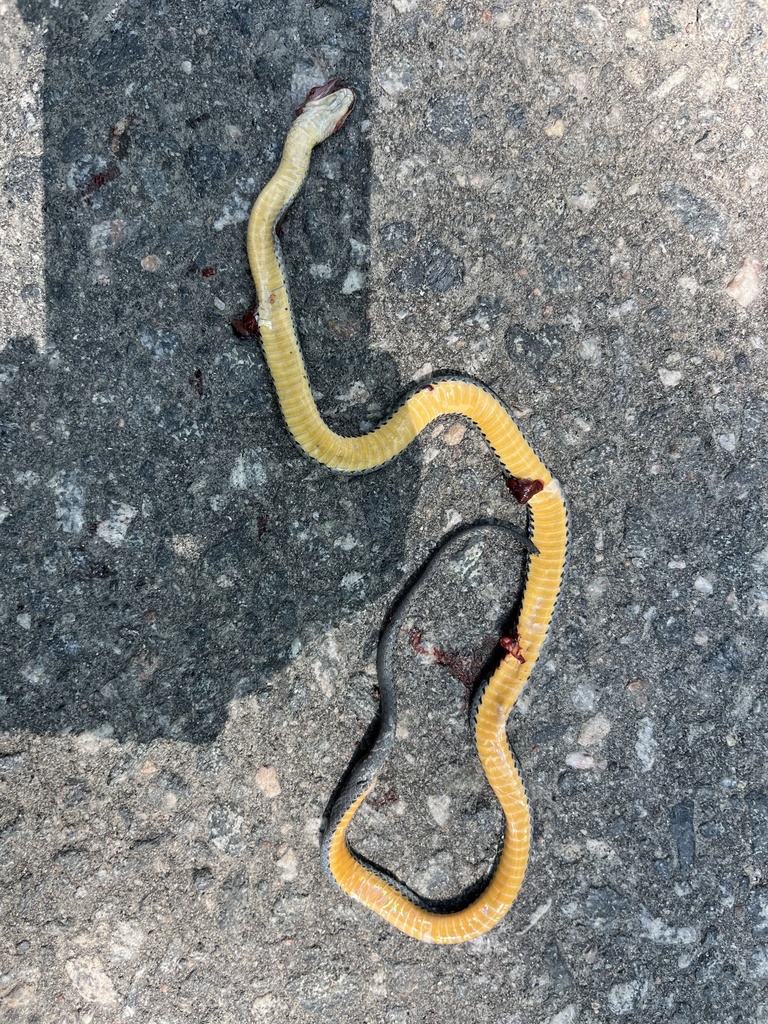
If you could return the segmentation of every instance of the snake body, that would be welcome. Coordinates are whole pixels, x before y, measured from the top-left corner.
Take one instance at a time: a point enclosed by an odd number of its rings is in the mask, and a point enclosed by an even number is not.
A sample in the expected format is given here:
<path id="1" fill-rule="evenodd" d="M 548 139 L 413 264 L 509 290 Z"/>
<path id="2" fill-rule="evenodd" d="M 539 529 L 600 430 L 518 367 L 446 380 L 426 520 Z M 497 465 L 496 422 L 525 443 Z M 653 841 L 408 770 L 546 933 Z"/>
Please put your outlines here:
<path id="1" fill-rule="evenodd" d="M 474 738 L 483 769 L 504 813 L 504 841 L 493 872 L 482 891 L 458 910 L 438 910 L 386 872 L 367 862 L 351 848 L 346 837 L 354 815 L 375 784 L 376 775 L 392 747 L 397 722 L 390 654 L 401 625 L 397 612 L 382 633 L 377 659 L 381 702 L 378 736 L 370 751 L 356 763 L 328 812 L 322 843 L 324 868 L 346 893 L 410 936 L 426 942 L 457 943 L 481 936 L 501 920 L 520 891 L 530 849 L 531 819 L 526 791 L 507 740 L 506 722 L 536 663 L 554 613 L 565 569 L 568 540 L 567 507 L 559 484 L 533 450 L 509 411 L 488 388 L 459 376 L 429 382 L 412 393 L 387 420 L 365 435 L 350 437 L 337 434 L 324 423 L 312 395 L 295 328 L 275 226 L 300 189 L 308 172 L 312 150 L 342 125 L 354 103 L 354 92 L 334 80 L 311 92 L 287 135 L 279 168 L 255 201 L 248 224 L 247 250 L 258 299 L 258 318 L 262 345 L 284 419 L 293 438 L 310 457 L 333 470 L 352 474 L 376 469 L 400 454 L 434 419 L 447 414 L 462 415 L 478 427 L 512 479 L 509 487 L 529 508 L 528 535 L 531 543 L 524 589 L 514 635 L 501 641 L 506 651 L 474 703 Z"/>

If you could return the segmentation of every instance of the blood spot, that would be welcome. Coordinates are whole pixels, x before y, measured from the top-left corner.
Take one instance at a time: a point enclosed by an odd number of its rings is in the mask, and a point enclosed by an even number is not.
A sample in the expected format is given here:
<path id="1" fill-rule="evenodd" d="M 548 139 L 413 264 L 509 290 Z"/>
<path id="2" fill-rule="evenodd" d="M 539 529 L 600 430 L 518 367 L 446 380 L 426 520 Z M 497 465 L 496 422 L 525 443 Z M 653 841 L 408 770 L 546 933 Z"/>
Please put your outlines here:
<path id="1" fill-rule="evenodd" d="M 257 306 L 253 306 L 243 314 L 241 318 L 231 321 L 231 326 L 236 335 L 241 338 L 248 338 L 259 335 L 259 323 L 257 310 Z"/>
<path id="2" fill-rule="evenodd" d="M 527 504 L 533 496 L 543 490 L 544 486 L 543 482 L 539 480 L 532 480 L 518 479 L 514 477 L 507 478 L 506 484 L 519 504 Z"/>

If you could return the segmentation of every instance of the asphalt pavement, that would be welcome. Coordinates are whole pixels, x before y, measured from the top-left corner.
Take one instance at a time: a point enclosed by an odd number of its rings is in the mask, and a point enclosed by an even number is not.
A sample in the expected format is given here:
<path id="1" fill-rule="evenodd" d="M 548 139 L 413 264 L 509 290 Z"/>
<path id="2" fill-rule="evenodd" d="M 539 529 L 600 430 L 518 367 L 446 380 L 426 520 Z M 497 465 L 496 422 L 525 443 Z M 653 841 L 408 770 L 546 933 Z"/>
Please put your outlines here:
<path id="1" fill-rule="evenodd" d="M 13 1024 L 280 1022 L 568 1024 L 618 1020 L 697 1024 L 768 1024 L 768 797 L 766 704 L 768 609 L 768 322 L 763 284 L 768 216 L 768 5 L 765 0 L 485 3 L 414 0 L 109 0 L 0 0 L 0 731 L 0 1019 Z M 359 100 L 344 130 L 322 146 L 281 233 L 297 326 L 319 408 L 335 430 L 357 434 L 389 414 L 414 382 L 448 370 L 480 378 L 506 401 L 568 496 L 573 530 L 569 572 L 547 651 L 509 721 L 509 735 L 527 782 L 536 825 L 531 860 L 518 902 L 488 936 L 452 949 L 415 943 L 350 901 L 323 877 L 317 848 L 320 815 L 376 711 L 375 643 L 397 595 L 443 538 L 464 523 L 493 518 L 524 525 L 493 455 L 475 430 L 457 418 L 437 422 L 398 460 L 371 476 L 340 478 L 304 458 L 284 429 L 257 341 L 231 329 L 254 300 L 244 247 L 249 205 L 275 168 L 293 110 L 311 87 L 335 75 L 352 84 Z M 428 897 L 449 897 L 487 872 L 499 840 L 500 814 L 478 766 L 466 713 L 473 689 L 523 586 L 524 549 L 513 542 L 468 547 L 417 600 L 397 655 L 400 719 L 396 751 L 353 831 L 358 848 Z"/>

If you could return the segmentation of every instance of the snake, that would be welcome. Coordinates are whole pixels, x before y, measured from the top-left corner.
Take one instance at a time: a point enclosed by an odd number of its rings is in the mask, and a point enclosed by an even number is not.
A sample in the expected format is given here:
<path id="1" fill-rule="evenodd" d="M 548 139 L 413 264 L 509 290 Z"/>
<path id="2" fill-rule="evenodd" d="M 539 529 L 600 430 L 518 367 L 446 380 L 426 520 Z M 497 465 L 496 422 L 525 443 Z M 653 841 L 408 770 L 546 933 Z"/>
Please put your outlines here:
<path id="1" fill-rule="evenodd" d="M 478 428 L 503 467 L 512 496 L 527 507 L 528 552 L 523 590 L 514 627 L 500 638 L 498 664 L 478 691 L 470 711 L 475 743 L 481 766 L 504 815 L 503 834 L 494 866 L 480 888 L 456 906 L 441 906 L 419 895 L 389 872 L 364 858 L 349 842 L 348 834 L 353 818 L 375 785 L 376 777 L 394 745 L 397 720 L 391 653 L 403 624 L 406 600 L 391 616 L 381 635 L 377 656 L 380 702 L 375 741 L 353 764 L 337 789 L 323 820 L 320 855 L 325 872 L 349 896 L 410 937 L 428 943 L 455 944 L 481 937 L 502 920 L 520 892 L 528 862 L 532 835 L 531 811 L 526 788 L 507 738 L 507 720 L 538 659 L 548 635 L 565 574 L 569 539 L 568 507 L 561 486 L 536 453 L 508 407 L 487 386 L 457 373 L 419 383 L 388 418 L 363 435 L 345 436 L 334 431 L 325 423 L 313 397 L 296 329 L 277 227 L 307 178 L 313 150 L 341 128 L 355 104 L 355 91 L 336 78 L 311 90 L 286 135 L 279 166 L 253 203 L 247 227 L 247 255 L 257 295 L 257 319 L 262 349 L 287 430 L 307 456 L 331 470 L 348 475 L 369 472 L 384 466 L 406 449 L 430 423 L 445 415 L 462 416 Z M 427 585 L 434 571 L 429 564 L 417 584 Z"/>

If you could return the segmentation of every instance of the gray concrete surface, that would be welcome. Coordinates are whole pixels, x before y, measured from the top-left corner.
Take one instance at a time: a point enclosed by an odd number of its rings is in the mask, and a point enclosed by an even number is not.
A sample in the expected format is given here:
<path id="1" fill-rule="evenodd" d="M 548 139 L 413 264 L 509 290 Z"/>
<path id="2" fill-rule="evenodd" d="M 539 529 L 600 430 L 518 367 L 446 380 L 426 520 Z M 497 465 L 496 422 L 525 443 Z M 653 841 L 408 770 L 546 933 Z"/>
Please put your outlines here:
<path id="1" fill-rule="evenodd" d="M 766 428 L 768 327 L 757 265 L 766 255 L 768 8 L 764 0 L 496 3 L 359 0 L 63 2 L 0 0 L 2 184 L 0 410 L 2 449 L 0 736 L 0 1018 L 12 1022 L 466 1022 L 580 1024 L 590 1021 L 768 1022 L 768 792 L 765 707 L 768 556 Z M 523 894 L 499 929 L 467 947 L 437 950 L 411 942 L 344 898 L 320 875 L 316 829 L 326 800 L 376 709 L 373 656 L 379 627 L 399 589 L 450 528 L 485 515 L 521 520 L 482 441 L 457 421 L 438 424 L 398 463 L 368 478 L 340 480 L 302 458 L 284 431 L 256 342 L 235 338 L 229 324 L 253 301 L 243 244 L 247 208 L 274 166 L 294 102 L 332 73 L 353 82 L 361 99 L 345 131 L 323 147 L 283 234 L 297 317 L 319 405 L 334 427 L 357 432 L 388 412 L 412 380 L 446 368 L 475 374 L 511 403 L 572 502 L 572 566 L 548 654 L 510 722 L 510 735 L 529 784 L 537 832 Z M 401 744 L 355 834 L 360 847 L 430 896 L 448 895 L 482 874 L 495 850 L 499 816 L 475 762 L 466 719 L 467 690 L 520 586 L 521 553 L 489 549 L 446 565 L 444 584 L 420 600 L 400 657 Z"/>

